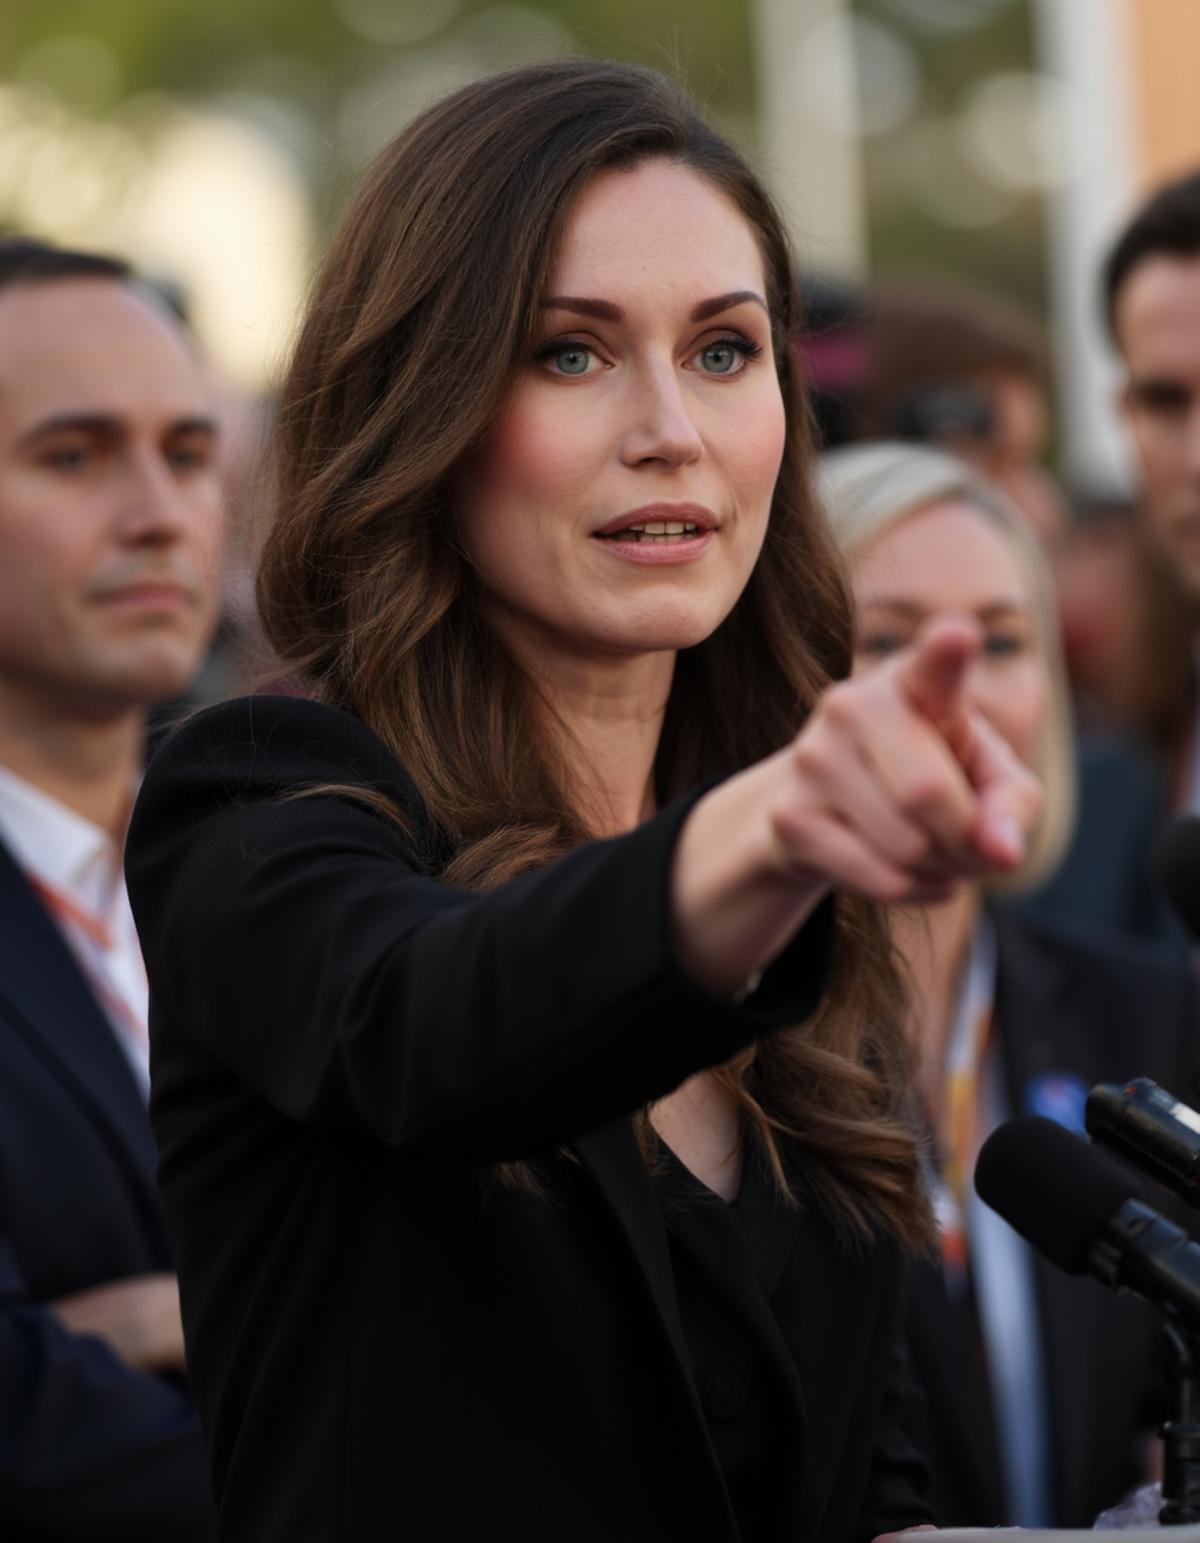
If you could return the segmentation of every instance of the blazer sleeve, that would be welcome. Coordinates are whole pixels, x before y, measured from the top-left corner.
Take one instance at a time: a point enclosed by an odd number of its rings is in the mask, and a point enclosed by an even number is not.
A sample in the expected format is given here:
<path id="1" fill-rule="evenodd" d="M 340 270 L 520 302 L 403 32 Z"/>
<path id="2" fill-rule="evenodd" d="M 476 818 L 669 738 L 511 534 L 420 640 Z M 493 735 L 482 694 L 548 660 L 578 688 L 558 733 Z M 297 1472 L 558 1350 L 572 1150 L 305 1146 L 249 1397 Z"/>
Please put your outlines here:
<path id="1" fill-rule="evenodd" d="M 317 1125 L 354 1124 L 391 1146 L 416 1153 L 435 1147 L 474 1161 L 528 1157 L 633 1111 L 702 1068 L 722 1062 L 767 1030 L 805 1018 L 819 1001 L 832 937 L 832 903 L 811 919 L 744 1007 L 691 984 L 674 963 L 668 904 L 671 853 L 691 801 L 676 803 L 625 837 L 590 843 L 551 866 L 486 893 L 458 890 L 427 877 L 400 828 L 351 797 L 292 797 L 301 788 L 356 781 L 412 806 L 401 768 L 356 719 L 311 702 L 252 699 L 202 713 L 168 740 L 150 767 L 132 823 L 127 856 L 129 887 L 147 963 L 162 1082 L 170 1077 L 171 1046 L 182 1035 L 288 1118 Z"/>
<path id="2" fill-rule="evenodd" d="M 186 1391 L 165 1379 L 131 1370 L 98 1337 L 70 1334 L 49 1310 L 30 1299 L 11 1247 L 0 1235 L 0 1535 L 53 1538 L 58 1543 L 203 1543 L 216 1537 L 216 1513 L 197 1416 Z"/>

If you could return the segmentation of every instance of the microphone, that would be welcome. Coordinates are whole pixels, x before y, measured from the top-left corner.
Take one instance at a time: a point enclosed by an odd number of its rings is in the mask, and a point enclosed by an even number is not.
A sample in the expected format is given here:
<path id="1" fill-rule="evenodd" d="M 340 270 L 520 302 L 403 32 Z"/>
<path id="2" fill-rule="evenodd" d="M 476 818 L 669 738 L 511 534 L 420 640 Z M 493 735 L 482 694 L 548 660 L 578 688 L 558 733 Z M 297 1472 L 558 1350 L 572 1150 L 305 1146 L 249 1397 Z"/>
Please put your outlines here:
<path id="1" fill-rule="evenodd" d="M 1186 815 L 1174 819 L 1167 827 L 1158 849 L 1157 866 L 1161 882 L 1174 908 L 1193 937 L 1200 937 L 1200 816 Z"/>
<path id="2" fill-rule="evenodd" d="M 1125 1084 L 1097 1084 L 1088 1095 L 1085 1112 L 1085 1126 L 1092 1139 L 1126 1158 L 1142 1171 L 1174 1191 L 1194 1207 L 1200 1208 L 1200 1115 L 1148 1078 L 1136 1078 Z"/>
<path id="3" fill-rule="evenodd" d="M 1144 1203 L 1137 1180 L 1106 1154 L 1043 1117 L 1016 1118 L 997 1128 L 982 1147 L 976 1167 L 975 1186 L 979 1196 L 1047 1259 L 1072 1274 L 1091 1274 L 1113 1290 L 1128 1290 L 1148 1299 L 1193 1332 L 1200 1329 L 1200 1249 L 1186 1234 Z"/>

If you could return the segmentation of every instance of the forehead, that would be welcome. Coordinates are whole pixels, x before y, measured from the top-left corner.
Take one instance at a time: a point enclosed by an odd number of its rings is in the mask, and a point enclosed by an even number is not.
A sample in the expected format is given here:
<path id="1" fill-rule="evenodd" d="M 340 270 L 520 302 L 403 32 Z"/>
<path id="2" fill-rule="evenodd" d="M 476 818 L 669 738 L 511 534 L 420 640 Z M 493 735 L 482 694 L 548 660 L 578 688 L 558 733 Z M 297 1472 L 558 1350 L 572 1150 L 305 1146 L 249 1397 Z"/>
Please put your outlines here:
<path id="1" fill-rule="evenodd" d="M 661 294 L 670 290 L 690 305 L 694 300 L 748 287 L 763 293 L 764 269 L 757 235 L 735 204 L 715 185 L 684 164 L 652 159 L 631 168 L 601 172 L 583 189 L 567 216 L 553 279 L 556 292 L 619 300 L 646 290 Z"/>
<path id="2" fill-rule="evenodd" d="M 930 504 L 897 520 L 874 538 L 853 563 L 854 588 L 861 603 L 899 599 L 910 600 L 934 608 L 978 609 L 1001 602 L 1026 608 L 1030 602 L 1028 581 L 1014 547 L 987 516 L 966 502 L 956 500 Z"/>
<path id="3" fill-rule="evenodd" d="M 0 424 L 17 431 L 47 415 L 69 412 L 109 414 L 118 418 L 166 420 L 208 411 L 207 395 L 197 365 L 179 329 L 149 301 L 125 285 L 108 280 L 88 279 L 13 285 L 0 291 Z"/>
<path id="4" fill-rule="evenodd" d="M 1183 373 L 1200 380 L 1200 256 L 1185 258 L 1158 255 L 1144 259 L 1133 268 L 1117 294 L 1114 316 L 1116 338 L 1131 370 L 1140 371 L 1151 369 Z"/>

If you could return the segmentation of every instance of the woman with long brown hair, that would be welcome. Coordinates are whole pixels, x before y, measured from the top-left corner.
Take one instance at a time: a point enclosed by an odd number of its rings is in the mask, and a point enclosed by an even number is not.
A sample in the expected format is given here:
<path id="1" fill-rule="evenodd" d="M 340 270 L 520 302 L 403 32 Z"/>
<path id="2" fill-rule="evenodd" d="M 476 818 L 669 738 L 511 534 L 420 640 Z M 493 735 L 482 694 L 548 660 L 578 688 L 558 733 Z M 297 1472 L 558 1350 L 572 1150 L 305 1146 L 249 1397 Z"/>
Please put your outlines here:
<path id="1" fill-rule="evenodd" d="M 788 247 L 770 202 L 744 164 L 670 83 L 642 69 L 564 60 L 469 85 L 425 112 L 382 154 L 341 227 L 317 284 L 279 411 L 277 507 L 262 560 L 259 595 L 268 636 L 314 700 L 245 699 L 200 713 L 168 741 L 149 771 L 129 837 L 129 876 L 152 983 L 160 1178 L 176 1230 L 189 1354 L 227 1540 L 422 1538 L 590 1543 L 861 1537 L 927 1519 L 894 1354 L 903 1253 L 930 1234 L 908 1107 L 910 1058 L 879 900 L 946 896 L 959 876 L 1019 863 L 1037 786 L 960 697 L 976 629 L 945 621 L 869 680 L 831 685 L 850 663 L 848 606 L 839 568 L 808 489 L 806 425 L 784 344 L 793 324 Z"/>

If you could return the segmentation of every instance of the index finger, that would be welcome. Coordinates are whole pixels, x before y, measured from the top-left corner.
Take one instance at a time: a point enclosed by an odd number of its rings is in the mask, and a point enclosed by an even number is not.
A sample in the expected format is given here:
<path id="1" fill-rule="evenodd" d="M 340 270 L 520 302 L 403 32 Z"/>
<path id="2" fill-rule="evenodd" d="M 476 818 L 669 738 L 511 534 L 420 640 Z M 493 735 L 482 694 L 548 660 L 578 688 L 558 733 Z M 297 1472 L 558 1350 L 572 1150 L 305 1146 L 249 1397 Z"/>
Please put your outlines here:
<path id="1" fill-rule="evenodd" d="M 961 758 L 972 740 L 965 692 L 967 672 L 982 646 L 982 633 L 977 624 L 968 617 L 944 617 L 924 626 L 897 666 L 896 682 L 903 699 L 939 730 L 957 757 Z"/>

